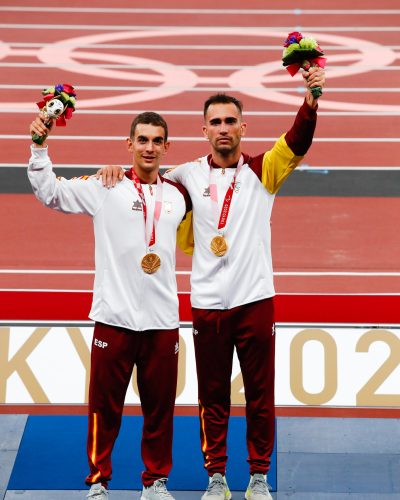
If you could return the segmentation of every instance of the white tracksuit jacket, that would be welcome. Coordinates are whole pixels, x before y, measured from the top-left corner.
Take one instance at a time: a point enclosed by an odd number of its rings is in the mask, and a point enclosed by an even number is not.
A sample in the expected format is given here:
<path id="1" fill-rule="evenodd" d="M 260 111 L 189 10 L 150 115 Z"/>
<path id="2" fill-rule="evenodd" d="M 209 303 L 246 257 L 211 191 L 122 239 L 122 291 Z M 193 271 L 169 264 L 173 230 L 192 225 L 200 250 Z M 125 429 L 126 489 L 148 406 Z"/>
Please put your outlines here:
<path id="1" fill-rule="evenodd" d="M 139 195 L 131 180 L 126 177 L 114 188 L 109 190 L 103 187 L 102 182 L 94 177 L 83 177 L 69 180 L 57 179 L 52 169 L 52 164 L 46 148 L 36 148 L 32 146 L 28 170 L 28 175 L 36 197 L 48 207 L 67 213 L 86 214 L 93 218 L 95 238 L 95 275 L 92 306 L 89 316 L 92 320 L 137 331 L 153 329 L 173 329 L 179 326 L 177 287 L 175 273 L 175 254 L 177 229 L 187 211 L 187 199 L 183 188 L 175 186 L 169 181 L 163 181 L 163 191 L 162 210 L 156 230 L 156 242 L 154 250 L 161 257 L 161 266 L 156 273 L 149 275 L 141 269 L 141 260 L 146 252 L 144 221 Z M 153 213 L 156 185 L 152 185 L 153 195 L 150 194 L 149 185 L 142 184 L 149 213 Z"/>
<path id="2" fill-rule="evenodd" d="M 206 156 L 197 161 L 181 165 L 166 174 L 169 178 L 184 185 L 190 194 L 193 206 L 193 216 L 194 248 L 191 281 L 191 303 L 193 307 L 205 309 L 225 309 L 273 296 L 274 291 L 270 245 L 271 247 L 270 217 L 275 195 L 268 192 L 248 165 L 244 164 L 237 180 L 240 186 L 239 190 L 234 192 L 224 235 L 228 245 L 228 251 L 224 256 L 218 257 L 213 254 L 210 248 L 211 239 L 218 234 L 213 215 L 209 191 L 209 165 Z M 234 174 L 235 168 L 226 168 L 224 174 L 222 169 L 215 169 L 218 197 L 219 211 L 226 192 Z"/>
<path id="3" fill-rule="evenodd" d="M 275 195 L 283 183 L 301 160 L 311 144 L 316 122 L 316 111 L 312 109 L 304 102 L 297 115 L 292 128 L 277 141 L 271 150 L 254 158 L 244 155 L 245 162 L 236 180 L 236 185 L 224 234 L 228 247 L 227 253 L 221 257 L 214 256 L 210 248 L 211 239 L 218 234 L 209 193 L 210 158 L 205 157 L 179 166 L 167 172 L 165 176 L 174 181 L 182 184 L 187 190 L 192 201 L 194 246 L 191 282 L 191 302 L 193 307 L 204 309 L 227 309 L 271 297 L 275 294 L 273 280 L 270 221 Z M 219 213 L 226 193 L 237 166 L 233 168 L 214 168 L 218 194 Z M 187 253 L 191 253 L 190 245 L 183 241 L 179 246 Z"/>

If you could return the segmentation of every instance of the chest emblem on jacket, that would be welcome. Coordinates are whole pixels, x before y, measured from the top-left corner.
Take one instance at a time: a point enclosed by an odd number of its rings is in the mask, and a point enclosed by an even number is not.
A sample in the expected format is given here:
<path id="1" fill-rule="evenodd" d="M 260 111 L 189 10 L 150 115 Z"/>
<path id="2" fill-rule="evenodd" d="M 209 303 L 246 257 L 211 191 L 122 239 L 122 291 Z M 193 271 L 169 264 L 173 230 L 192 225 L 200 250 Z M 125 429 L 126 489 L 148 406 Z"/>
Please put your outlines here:
<path id="1" fill-rule="evenodd" d="M 164 209 L 165 213 L 167 213 L 168 214 L 172 212 L 173 205 L 172 202 L 168 201 L 164 201 Z"/>
<path id="2" fill-rule="evenodd" d="M 203 197 L 210 197 L 210 188 L 208 185 L 205 189 L 204 187 Z"/>
<path id="3" fill-rule="evenodd" d="M 132 209 L 132 210 L 137 211 L 143 211 L 143 209 L 142 204 L 140 200 L 136 200 L 133 202 Z"/>

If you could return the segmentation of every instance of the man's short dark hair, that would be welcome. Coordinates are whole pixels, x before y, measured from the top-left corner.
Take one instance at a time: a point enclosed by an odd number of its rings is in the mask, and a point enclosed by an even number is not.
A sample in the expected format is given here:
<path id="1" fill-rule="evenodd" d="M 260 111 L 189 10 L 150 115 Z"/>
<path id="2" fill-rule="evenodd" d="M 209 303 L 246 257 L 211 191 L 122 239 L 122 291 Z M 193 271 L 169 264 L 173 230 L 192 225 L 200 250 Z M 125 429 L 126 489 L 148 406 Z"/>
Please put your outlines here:
<path id="1" fill-rule="evenodd" d="M 242 102 L 233 96 L 222 93 L 218 93 L 209 97 L 205 102 L 203 113 L 205 118 L 209 106 L 215 104 L 228 104 L 232 103 L 236 106 L 242 116 L 243 105 Z"/>
<path id="2" fill-rule="evenodd" d="M 138 124 L 149 124 L 155 126 L 161 126 L 164 130 L 164 141 L 166 142 L 168 138 L 168 127 L 166 122 L 162 116 L 157 113 L 153 112 L 143 112 L 136 116 L 131 125 L 130 136 L 132 138 L 134 137 L 136 128 Z"/>

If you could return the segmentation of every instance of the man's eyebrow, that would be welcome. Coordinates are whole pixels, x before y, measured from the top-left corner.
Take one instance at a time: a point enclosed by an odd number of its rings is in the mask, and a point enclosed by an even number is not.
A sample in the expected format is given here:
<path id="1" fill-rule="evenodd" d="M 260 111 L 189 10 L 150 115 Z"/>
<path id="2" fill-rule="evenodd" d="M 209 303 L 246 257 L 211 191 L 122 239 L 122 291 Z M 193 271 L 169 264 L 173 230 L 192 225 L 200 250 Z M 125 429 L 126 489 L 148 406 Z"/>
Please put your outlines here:
<path id="1" fill-rule="evenodd" d="M 217 117 L 209 119 L 210 123 L 215 123 L 225 121 L 225 122 L 229 122 L 238 121 L 238 118 L 234 116 L 228 116 L 224 118 Z"/>
<path id="2" fill-rule="evenodd" d="M 150 139 L 149 137 L 142 135 L 138 135 L 137 138 L 138 140 L 142 140 L 149 141 Z M 164 141 L 164 137 L 162 136 L 157 136 L 152 139 L 154 141 Z"/>

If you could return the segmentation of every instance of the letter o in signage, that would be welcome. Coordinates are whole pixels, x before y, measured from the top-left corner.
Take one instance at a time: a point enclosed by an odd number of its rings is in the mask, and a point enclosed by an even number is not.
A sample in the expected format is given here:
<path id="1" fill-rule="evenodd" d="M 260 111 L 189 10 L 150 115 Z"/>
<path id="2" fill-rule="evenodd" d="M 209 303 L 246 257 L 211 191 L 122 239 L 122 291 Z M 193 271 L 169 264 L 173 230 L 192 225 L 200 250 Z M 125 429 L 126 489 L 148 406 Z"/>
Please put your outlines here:
<path id="1" fill-rule="evenodd" d="M 290 346 L 290 384 L 292 393 L 296 399 L 305 404 L 310 405 L 321 405 L 326 403 L 332 399 L 336 393 L 338 376 L 337 369 L 337 346 L 332 336 L 324 330 L 318 329 L 309 329 L 299 332 L 293 339 Z M 304 387 L 303 351 L 305 344 L 310 341 L 316 341 L 322 344 L 324 351 L 324 380 L 323 389 L 317 393 L 309 393 Z"/>

